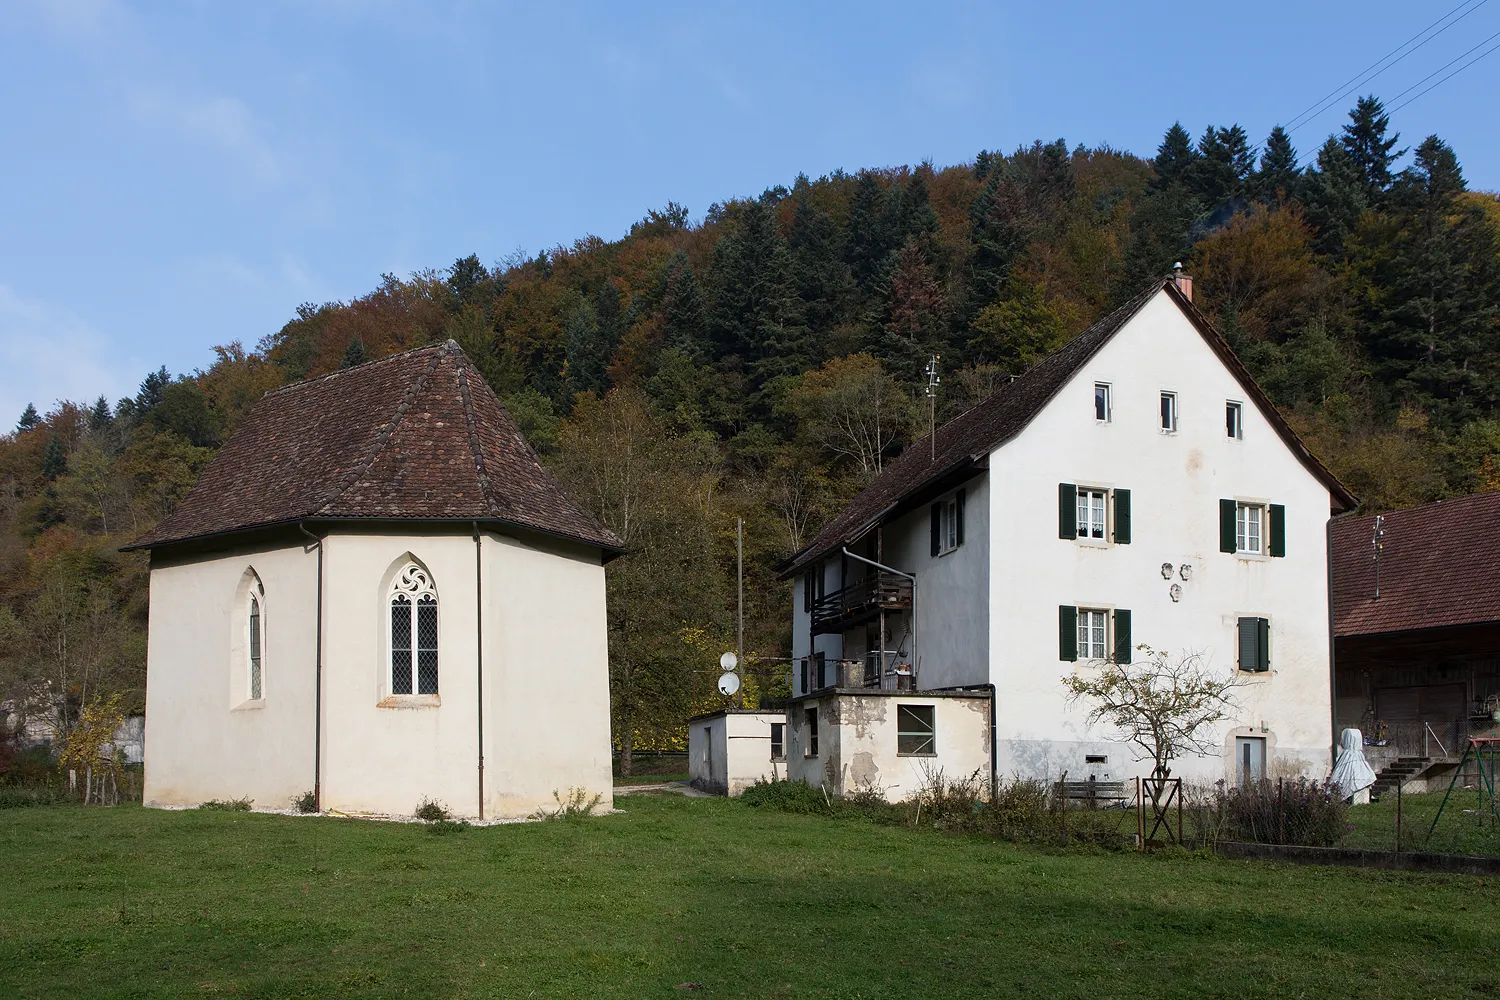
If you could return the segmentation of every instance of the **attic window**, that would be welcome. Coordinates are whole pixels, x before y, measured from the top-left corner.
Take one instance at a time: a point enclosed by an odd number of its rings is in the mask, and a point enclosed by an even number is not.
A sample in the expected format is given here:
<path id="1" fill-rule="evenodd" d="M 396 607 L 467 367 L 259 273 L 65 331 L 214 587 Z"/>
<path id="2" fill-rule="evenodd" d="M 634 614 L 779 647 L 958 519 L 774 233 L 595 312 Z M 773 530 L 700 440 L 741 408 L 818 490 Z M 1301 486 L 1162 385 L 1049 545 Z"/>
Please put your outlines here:
<path id="1" fill-rule="evenodd" d="M 1107 423 L 1111 421 L 1112 410 L 1111 387 L 1108 383 L 1095 383 L 1094 394 L 1094 404 L 1096 422 Z"/>
<path id="2" fill-rule="evenodd" d="M 1160 427 L 1163 432 L 1172 433 L 1178 429 L 1178 419 L 1177 396 L 1175 392 L 1163 391 L 1160 395 Z"/>
<path id="3" fill-rule="evenodd" d="M 1235 401 L 1226 401 L 1226 430 L 1228 438 L 1243 439 L 1243 404 Z"/>

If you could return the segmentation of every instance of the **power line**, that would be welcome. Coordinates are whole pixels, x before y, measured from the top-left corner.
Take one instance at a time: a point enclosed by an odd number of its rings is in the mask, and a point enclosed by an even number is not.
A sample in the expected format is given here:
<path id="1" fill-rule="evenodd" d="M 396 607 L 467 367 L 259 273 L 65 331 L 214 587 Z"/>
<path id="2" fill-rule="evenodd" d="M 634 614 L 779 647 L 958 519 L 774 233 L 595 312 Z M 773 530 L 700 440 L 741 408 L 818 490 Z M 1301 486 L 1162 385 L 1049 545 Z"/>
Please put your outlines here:
<path id="1" fill-rule="evenodd" d="M 1439 73 L 1446 69 L 1450 66 L 1468 55 L 1476 49 L 1480 48 L 1484 48 L 1484 46 L 1500 37 L 1500 31 L 1495 31 L 1497 32 L 1493 34 L 1478 45 L 1466 52 L 1462 52 L 1444 63 L 1440 66 L 1435 69 L 1430 73 L 1426 76 L 1408 87 L 1396 96 L 1391 99 L 1394 104 L 1397 100 L 1401 100 L 1414 90 L 1424 84 L 1435 76 L 1439 75 Z M 1482 56 L 1478 58 L 1484 58 L 1484 55 L 1480 55 Z M 1421 93 L 1428 93 L 1425 90 Z M 1391 109 L 1394 111 L 1395 107 Z M 1419 93 L 1418 96 L 1422 96 Z"/>
<path id="2" fill-rule="evenodd" d="M 1500 49 L 1500 43 L 1497 43 L 1482 53 L 1452 72 L 1437 81 L 1428 87 L 1402 102 L 1389 109 L 1392 112 L 1397 111 L 1416 100 L 1476 63 L 1483 59 L 1490 54 Z M 1500 33 L 1495 34 L 1485 41 L 1490 41 L 1497 37 L 1500 37 Z M 1482 41 L 1480 45 L 1486 44 Z M 1472 52 L 1473 48 L 1468 51 Z"/>
<path id="3" fill-rule="evenodd" d="M 1394 66 L 1485 4 L 1489 0 L 1465 0 L 1381 58 L 1315 102 L 1288 123 L 1287 132 L 1291 134 L 1308 124 L 1341 100 L 1346 100 L 1349 96 L 1386 71 Z"/>

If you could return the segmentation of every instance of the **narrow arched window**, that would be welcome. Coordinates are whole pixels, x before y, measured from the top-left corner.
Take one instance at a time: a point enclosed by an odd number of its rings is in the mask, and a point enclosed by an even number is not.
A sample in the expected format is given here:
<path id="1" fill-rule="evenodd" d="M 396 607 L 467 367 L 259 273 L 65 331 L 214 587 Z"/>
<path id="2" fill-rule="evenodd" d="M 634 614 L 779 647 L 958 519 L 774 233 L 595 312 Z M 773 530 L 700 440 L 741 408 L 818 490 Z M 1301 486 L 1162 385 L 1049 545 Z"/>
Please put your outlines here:
<path id="1" fill-rule="evenodd" d="M 263 665 L 262 661 L 263 641 L 263 624 L 261 604 L 258 595 L 252 594 L 250 598 L 248 622 L 249 684 L 249 696 L 252 700 L 263 698 Z"/>
<path id="2" fill-rule="evenodd" d="M 393 583 L 389 605 L 390 637 L 390 693 L 398 695 L 409 694 L 434 695 L 438 694 L 438 606 L 436 593 L 427 571 L 412 562 L 400 572 Z"/>

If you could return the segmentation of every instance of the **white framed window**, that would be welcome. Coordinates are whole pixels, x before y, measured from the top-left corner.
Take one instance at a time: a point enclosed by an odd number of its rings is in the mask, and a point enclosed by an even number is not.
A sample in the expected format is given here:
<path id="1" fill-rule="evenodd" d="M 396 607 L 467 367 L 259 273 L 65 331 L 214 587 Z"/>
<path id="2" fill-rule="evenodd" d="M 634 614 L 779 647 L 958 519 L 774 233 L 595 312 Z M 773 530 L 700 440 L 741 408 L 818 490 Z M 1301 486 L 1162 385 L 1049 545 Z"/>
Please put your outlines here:
<path id="1" fill-rule="evenodd" d="M 1079 487 L 1077 491 L 1077 536 L 1082 539 L 1103 540 L 1107 538 L 1107 502 L 1109 490 Z"/>
<path id="2" fill-rule="evenodd" d="M 1229 438 L 1238 439 L 1243 439 L 1243 404 L 1236 401 L 1226 401 L 1226 433 Z"/>
<path id="3" fill-rule="evenodd" d="M 950 498 L 940 502 L 939 511 L 939 555 L 946 554 L 954 550 L 958 547 L 960 539 L 959 530 L 959 517 L 958 502 L 956 498 Z"/>
<path id="4" fill-rule="evenodd" d="M 1079 608 L 1077 614 L 1077 654 L 1079 659 L 1084 660 L 1106 659 L 1108 655 L 1108 635 L 1109 611 Z"/>
<path id="5" fill-rule="evenodd" d="M 250 594 L 247 618 L 248 632 L 246 645 L 247 651 L 248 692 L 250 700 L 258 700 L 263 698 L 264 678 L 263 672 L 264 660 L 264 619 L 262 602 L 264 593 L 258 581 Z"/>
<path id="6" fill-rule="evenodd" d="M 1178 429 L 1178 408 L 1177 393 L 1163 390 L 1160 395 L 1160 427 L 1163 432 L 1172 433 Z"/>
<path id="7" fill-rule="evenodd" d="M 897 746 L 898 756 L 935 756 L 935 730 L 934 705 L 906 705 L 897 706 L 898 739 Z"/>
<path id="8" fill-rule="evenodd" d="M 426 570 L 414 563 L 408 563 L 393 580 L 389 601 L 390 692 L 394 695 L 438 695 L 438 603 L 436 591 Z"/>
<path id="9" fill-rule="evenodd" d="M 1110 383 L 1096 382 L 1094 389 L 1094 405 L 1096 422 L 1107 423 L 1112 420 L 1112 395 Z"/>
<path id="10" fill-rule="evenodd" d="M 1262 504 L 1236 503 L 1236 549 L 1238 553 L 1261 555 L 1265 553 L 1264 535 L 1265 517 L 1265 508 Z"/>

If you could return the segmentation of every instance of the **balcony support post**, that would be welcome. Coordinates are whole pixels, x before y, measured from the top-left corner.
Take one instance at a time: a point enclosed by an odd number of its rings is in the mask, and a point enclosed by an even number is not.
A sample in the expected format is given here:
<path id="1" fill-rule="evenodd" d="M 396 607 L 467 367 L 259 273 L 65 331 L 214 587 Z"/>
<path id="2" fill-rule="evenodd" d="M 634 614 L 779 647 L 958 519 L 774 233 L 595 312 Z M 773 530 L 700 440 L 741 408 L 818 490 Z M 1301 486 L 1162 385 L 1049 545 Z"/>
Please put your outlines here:
<path id="1" fill-rule="evenodd" d="M 912 595 L 911 602 L 912 662 L 914 688 L 916 681 L 916 673 L 918 666 L 918 628 L 917 579 L 915 575 L 896 569 L 850 551 L 846 546 L 841 549 L 844 555 L 883 571 L 905 578 L 911 582 Z M 880 681 L 883 686 L 884 658 L 884 612 L 882 608 L 881 617 L 881 635 L 880 668 L 881 676 Z"/>

